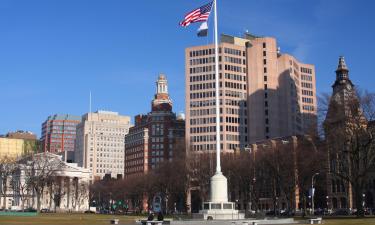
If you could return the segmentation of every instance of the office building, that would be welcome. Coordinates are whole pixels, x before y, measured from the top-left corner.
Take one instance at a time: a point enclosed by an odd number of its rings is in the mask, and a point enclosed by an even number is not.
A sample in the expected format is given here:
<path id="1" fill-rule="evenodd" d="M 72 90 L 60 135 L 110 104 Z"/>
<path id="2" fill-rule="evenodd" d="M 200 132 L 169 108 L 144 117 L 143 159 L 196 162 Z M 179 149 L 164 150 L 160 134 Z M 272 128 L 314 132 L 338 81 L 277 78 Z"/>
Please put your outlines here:
<path id="1" fill-rule="evenodd" d="M 110 174 L 112 177 L 116 178 L 124 175 L 124 162 L 125 140 L 125 136 L 129 131 L 130 125 L 130 117 L 121 115 L 117 112 L 103 111 L 98 111 L 94 113 L 88 113 L 82 116 L 82 121 L 77 126 L 77 131 L 75 155 L 75 161 L 79 166 L 90 169 L 94 179 L 102 179 L 106 174 Z"/>
<path id="2" fill-rule="evenodd" d="M 301 63 L 294 57 L 288 54 L 282 54 L 279 50 L 275 38 L 269 37 L 259 37 L 246 33 L 243 38 L 226 35 L 222 35 L 219 47 L 219 83 L 221 147 L 222 151 L 232 151 L 238 148 L 243 149 L 247 144 L 271 138 L 304 134 L 315 130 L 316 114 L 315 70 L 313 65 Z M 215 124 L 215 67 L 214 45 L 188 47 L 185 52 L 186 114 L 186 135 L 187 147 L 192 151 L 212 151 L 216 149 Z"/>
<path id="3" fill-rule="evenodd" d="M 42 132 L 41 139 L 42 151 L 46 152 L 57 153 L 65 155 L 65 161 L 74 161 L 74 146 L 76 135 L 76 126 L 82 119 L 78 116 L 71 115 L 65 114 L 56 114 L 48 117 L 46 121 L 42 125 Z"/>
<path id="4" fill-rule="evenodd" d="M 172 101 L 169 96 L 168 91 L 168 83 L 165 75 L 161 74 L 156 82 L 156 93 L 151 105 L 151 111 L 146 115 L 139 115 L 135 116 L 135 126 L 131 128 L 125 139 L 125 176 L 144 174 L 156 167 L 161 163 L 165 161 L 170 161 L 181 154 L 185 154 L 185 144 L 184 140 L 185 136 L 185 125 L 184 116 L 181 114 L 177 116 L 172 111 Z"/>

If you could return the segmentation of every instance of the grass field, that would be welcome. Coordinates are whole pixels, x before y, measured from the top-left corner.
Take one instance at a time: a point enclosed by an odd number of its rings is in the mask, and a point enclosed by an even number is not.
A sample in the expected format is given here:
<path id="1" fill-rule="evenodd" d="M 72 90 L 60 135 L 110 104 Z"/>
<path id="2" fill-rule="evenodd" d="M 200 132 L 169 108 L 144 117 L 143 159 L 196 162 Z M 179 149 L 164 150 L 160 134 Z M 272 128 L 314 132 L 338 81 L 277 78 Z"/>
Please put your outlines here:
<path id="1" fill-rule="evenodd" d="M 119 219 L 121 225 L 131 225 L 135 224 L 135 220 L 141 217 L 132 216 L 110 215 L 88 214 L 41 214 L 34 217 L 27 217 L 5 216 L 0 216 L 0 225 L 99 225 L 110 224 L 110 219 L 115 218 Z M 323 224 L 328 225 L 375 225 L 375 218 L 373 217 L 371 218 L 361 218 L 363 219 L 349 218 L 329 219 L 323 218 Z M 228 221 L 228 225 L 231 223 Z"/>
<path id="2" fill-rule="evenodd" d="M 61 214 L 47 213 L 45 214 L 41 214 L 35 217 L 27 217 L 5 216 L 0 216 L 0 224 L 3 225 L 64 225 L 99 225 L 106 224 L 106 225 L 110 224 L 110 219 L 115 218 L 119 219 L 121 225 L 130 225 L 135 224 L 135 220 L 140 217 L 131 216 L 115 215 L 88 214 Z"/>
<path id="3" fill-rule="evenodd" d="M 355 218 L 347 218 L 333 219 L 329 219 L 323 218 L 323 224 L 328 225 L 375 225 L 375 218 L 363 218 L 359 219 Z"/>

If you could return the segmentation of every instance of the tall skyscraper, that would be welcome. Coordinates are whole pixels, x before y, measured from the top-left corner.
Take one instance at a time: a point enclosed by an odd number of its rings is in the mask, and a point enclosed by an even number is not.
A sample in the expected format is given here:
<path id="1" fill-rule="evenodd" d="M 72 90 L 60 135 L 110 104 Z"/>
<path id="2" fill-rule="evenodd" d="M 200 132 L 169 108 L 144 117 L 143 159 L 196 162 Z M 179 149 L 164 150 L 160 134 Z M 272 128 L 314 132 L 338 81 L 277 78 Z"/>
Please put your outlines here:
<path id="1" fill-rule="evenodd" d="M 65 114 L 56 114 L 48 117 L 46 121 L 42 125 L 42 133 L 41 137 L 42 151 L 47 152 L 56 153 L 60 153 L 64 152 L 67 160 L 73 160 L 75 139 L 76 137 L 76 126 L 82 119 L 78 116 L 71 115 Z"/>
<path id="2" fill-rule="evenodd" d="M 172 112 L 172 101 L 169 96 L 168 91 L 168 84 L 165 75 L 161 74 L 156 82 L 156 93 L 151 105 L 151 111 L 146 115 L 139 115 L 135 116 L 135 126 L 130 128 L 129 134 L 126 135 L 125 142 L 125 176 L 128 176 L 136 174 L 142 174 L 156 167 L 160 163 L 167 161 L 171 161 L 174 157 L 178 157 L 182 153 L 184 154 L 185 123 L 183 115 L 176 116 L 176 114 Z"/>
<path id="3" fill-rule="evenodd" d="M 80 167 L 89 168 L 93 175 L 94 179 L 104 178 L 105 174 L 109 174 L 113 177 L 122 176 L 124 175 L 124 162 L 125 140 L 125 136 L 129 131 L 131 125 L 129 116 L 120 115 L 116 112 L 102 111 L 98 111 L 94 113 L 88 113 L 82 116 L 82 121 L 77 126 L 77 132 L 75 158 L 75 163 L 76 161 Z"/>
<path id="4" fill-rule="evenodd" d="M 237 148 L 242 149 L 249 143 L 275 137 L 288 136 L 303 134 L 315 129 L 316 111 L 315 70 L 313 65 L 300 63 L 295 57 L 287 54 L 281 54 L 276 43 L 276 39 L 269 37 L 259 37 L 246 33 L 243 38 L 226 35 L 222 35 L 219 47 L 220 128 L 221 134 L 221 145 L 223 151 L 231 151 Z M 193 151 L 210 151 L 215 150 L 215 96 L 214 45 L 188 47 L 185 52 L 186 110 L 186 140 L 189 149 Z"/>

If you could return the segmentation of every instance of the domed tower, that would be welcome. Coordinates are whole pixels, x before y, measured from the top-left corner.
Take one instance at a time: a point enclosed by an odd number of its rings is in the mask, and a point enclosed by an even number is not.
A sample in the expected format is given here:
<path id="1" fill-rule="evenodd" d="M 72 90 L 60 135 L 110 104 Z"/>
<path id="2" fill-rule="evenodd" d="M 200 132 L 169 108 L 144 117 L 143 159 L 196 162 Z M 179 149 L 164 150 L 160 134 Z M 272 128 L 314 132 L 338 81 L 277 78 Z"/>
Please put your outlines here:
<path id="1" fill-rule="evenodd" d="M 172 111 L 172 101 L 169 96 L 168 91 L 168 82 L 165 75 L 164 74 L 160 74 L 157 81 L 156 82 L 156 93 L 153 100 L 152 101 L 152 111 Z"/>

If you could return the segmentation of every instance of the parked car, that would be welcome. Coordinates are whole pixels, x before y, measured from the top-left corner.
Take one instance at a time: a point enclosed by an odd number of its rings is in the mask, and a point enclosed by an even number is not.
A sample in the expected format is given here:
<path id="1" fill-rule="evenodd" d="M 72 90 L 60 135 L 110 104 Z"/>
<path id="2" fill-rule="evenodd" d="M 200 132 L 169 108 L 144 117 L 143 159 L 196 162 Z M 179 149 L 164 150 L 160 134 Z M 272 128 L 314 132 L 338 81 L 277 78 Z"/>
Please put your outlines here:
<path id="1" fill-rule="evenodd" d="M 83 212 L 86 214 L 95 214 L 95 212 L 90 210 L 87 210 Z"/>
<path id="2" fill-rule="evenodd" d="M 44 208 L 39 211 L 42 213 L 50 213 L 51 211 L 51 210 L 47 208 Z"/>
<path id="3" fill-rule="evenodd" d="M 37 212 L 37 210 L 33 208 L 26 208 L 28 209 L 24 209 L 23 212 Z"/>

